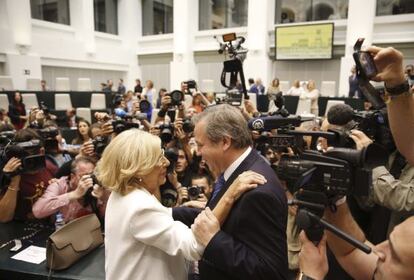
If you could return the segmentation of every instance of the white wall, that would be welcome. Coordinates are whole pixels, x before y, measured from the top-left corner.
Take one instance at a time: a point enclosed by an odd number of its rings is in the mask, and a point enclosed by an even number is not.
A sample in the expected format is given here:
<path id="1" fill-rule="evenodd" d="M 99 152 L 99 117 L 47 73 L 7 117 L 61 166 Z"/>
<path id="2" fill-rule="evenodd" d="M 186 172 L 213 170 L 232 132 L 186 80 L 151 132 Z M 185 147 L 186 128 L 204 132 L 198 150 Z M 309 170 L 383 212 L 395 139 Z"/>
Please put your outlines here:
<path id="1" fill-rule="evenodd" d="M 185 48 L 179 48 L 173 34 L 168 34 L 142 37 L 142 9 L 141 0 L 118 0 L 118 18 L 119 36 L 93 31 L 93 8 L 93 0 L 70 0 L 71 12 L 71 26 L 30 19 L 30 0 L 0 0 L 0 62 L 4 64 L 0 68 L 0 74 L 13 76 L 14 84 L 20 89 L 25 89 L 26 78 L 44 75 L 50 84 L 54 84 L 53 76 L 64 68 L 74 81 L 90 72 L 94 88 L 98 81 L 110 78 L 117 79 L 121 74 L 129 88 L 133 87 L 135 78 L 154 80 L 157 88 L 164 86 L 168 88 L 172 83 L 176 86 L 176 81 L 172 81 L 175 72 L 180 71 L 180 63 L 170 63 L 181 53 L 194 61 L 196 67 L 192 68 L 193 62 L 186 64 L 186 76 L 192 76 L 200 81 L 204 79 L 214 79 L 217 92 L 222 89 L 219 82 L 223 57 L 219 56 L 214 58 L 210 52 L 216 52 L 218 45 L 213 36 L 233 32 L 246 37 L 246 46 L 250 45 L 249 38 L 255 28 L 261 28 L 274 19 L 273 9 L 268 9 L 269 13 L 260 13 L 265 18 L 259 21 L 249 20 L 249 26 L 236 28 L 198 31 L 198 0 L 186 0 L 184 7 L 179 14 L 183 19 L 181 23 L 189 23 L 188 18 L 194 19 L 195 25 L 187 28 L 192 38 L 187 38 Z M 338 80 L 339 75 L 348 75 L 347 70 L 339 74 L 336 58 L 332 61 L 292 62 L 273 62 L 270 51 L 274 46 L 274 25 L 269 25 L 267 32 L 269 39 L 262 43 L 258 40 L 251 51 L 253 56 L 260 55 L 260 59 L 268 60 L 266 64 L 271 66 L 271 70 L 262 69 L 255 59 L 245 62 L 246 69 L 253 69 L 246 75 L 254 75 L 261 78 L 278 76 L 282 79 L 292 80 L 294 76 L 301 76 L 323 80 Z M 409 53 L 414 49 L 414 14 L 403 15 L 375 17 L 372 41 L 375 44 L 397 45 L 403 43 Z M 346 20 L 336 20 L 335 25 L 334 44 L 336 48 L 344 48 L 347 30 Z M 158 63 L 141 62 L 139 58 L 157 56 L 169 53 L 169 60 Z M 272 6 L 273 0 L 259 0 L 257 5 Z M 180 7 L 184 4 L 178 0 L 173 2 L 175 7 Z M 25 69 L 30 70 L 30 75 L 23 74 Z M 414 63 L 411 59 L 407 63 Z M 111 77 L 102 77 L 106 74 Z M 43 69 L 55 69 L 51 71 Z M 262 71 L 272 71 L 267 73 Z"/>
<path id="2" fill-rule="evenodd" d="M 53 90 L 55 87 L 55 83 L 56 77 L 68 77 L 70 80 L 70 88 L 77 91 L 78 85 L 78 78 L 91 78 L 91 86 L 92 90 L 101 90 L 101 83 L 105 83 L 109 79 L 113 80 L 114 84 L 113 90 L 116 91 L 118 84 L 118 80 L 124 76 L 125 72 L 118 71 L 102 70 L 82 68 L 59 67 L 51 66 L 42 66 L 42 77 L 46 81 L 49 88 Z M 132 87 L 127 89 L 133 89 Z"/>

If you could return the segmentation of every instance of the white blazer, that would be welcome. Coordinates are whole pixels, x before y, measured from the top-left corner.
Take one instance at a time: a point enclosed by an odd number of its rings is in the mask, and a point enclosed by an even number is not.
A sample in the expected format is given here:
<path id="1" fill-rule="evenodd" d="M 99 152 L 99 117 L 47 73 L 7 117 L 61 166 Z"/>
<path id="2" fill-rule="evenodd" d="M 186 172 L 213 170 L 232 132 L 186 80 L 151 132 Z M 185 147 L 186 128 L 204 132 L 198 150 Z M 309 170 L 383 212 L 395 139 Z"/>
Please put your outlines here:
<path id="1" fill-rule="evenodd" d="M 163 206 L 157 199 L 142 187 L 124 196 L 112 191 L 107 204 L 105 218 L 105 263 L 106 279 L 115 280 L 166 279 L 187 279 L 187 265 L 184 259 L 193 260 L 199 260 L 205 248 L 197 243 L 191 229 L 182 223 L 172 219 L 172 210 Z"/>

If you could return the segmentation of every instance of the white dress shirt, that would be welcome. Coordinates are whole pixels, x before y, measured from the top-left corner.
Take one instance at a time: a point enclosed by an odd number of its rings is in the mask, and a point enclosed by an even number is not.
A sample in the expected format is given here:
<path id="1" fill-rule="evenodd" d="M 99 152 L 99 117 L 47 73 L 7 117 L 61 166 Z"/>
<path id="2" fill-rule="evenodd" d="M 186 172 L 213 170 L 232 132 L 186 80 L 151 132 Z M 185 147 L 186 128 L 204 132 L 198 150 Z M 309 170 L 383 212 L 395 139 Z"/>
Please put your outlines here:
<path id="1" fill-rule="evenodd" d="M 226 182 L 232 174 L 244 160 L 248 156 L 252 149 L 253 148 L 249 147 L 243 152 L 243 154 L 238 157 L 225 171 L 224 174 L 224 178 Z"/>
<path id="2" fill-rule="evenodd" d="M 205 248 L 197 243 L 191 229 L 179 221 L 174 221 L 172 217 L 172 209 L 164 207 L 158 200 L 145 189 L 141 187 L 124 196 L 116 192 L 112 192 L 107 204 L 105 220 L 105 263 L 106 279 L 123 280 L 136 280 L 147 279 L 152 280 L 187 279 L 187 272 L 188 266 L 185 260 L 199 260 Z"/>

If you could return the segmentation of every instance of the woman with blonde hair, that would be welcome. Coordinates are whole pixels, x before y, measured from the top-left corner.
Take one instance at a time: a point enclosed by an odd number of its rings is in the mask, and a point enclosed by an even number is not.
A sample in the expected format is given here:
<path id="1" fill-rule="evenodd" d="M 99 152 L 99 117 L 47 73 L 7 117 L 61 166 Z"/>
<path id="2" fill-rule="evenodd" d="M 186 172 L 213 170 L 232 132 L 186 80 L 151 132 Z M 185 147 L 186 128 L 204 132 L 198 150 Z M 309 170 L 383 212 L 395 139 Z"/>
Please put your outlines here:
<path id="1" fill-rule="evenodd" d="M 274 102 L 274 101 L 276 98 L 276 94 L 280 92 L 281 91 L 279 87 L 280 82 L 278 78 L 274 78 L 276 79 L 273 79 L 270 85 L 269 85 L 267 93 L 269 101 L 268 112 L 272 112 L 277 111 L 277 108 Z"/>
<path id="2" fill-rule="evenodd" d="M 311 101 L 311 114 L 315 115 L 317 117 L 319 116 L 318 103 L 319 91 L 320 90 L 316 89 L 316 85 L 314 80 L 309 80 L 307 84 L 307 91 L 303 92 L 300 96 L 300 99 L 310 99 Z"/>
<path id="3" fill-rule="evenodd" d="M 192 230 L 182 223 L 173 220 L 172 210 L 163 206 L 156 197 L 159 193 L 159 188 L 166 180 L 166 170 L 169 164 L 162 151 L 160 138 L 143 131 L 135 129 L 131 129 L 121 133 L 107 146 L 97 167 L 98 180 L 112 192 L 107 204 L 105 220 L 105 244 L 106 256 L 105 261 L 106 279 L 187 279 L 186 260 L 200 260 L 205 247 L 198 242 Z M 246 172 L 243 177 L 232 184 L 213 211 L 216 226 L 224 221 L 234 202 L 243 192 L 265 182 L 264 176 L 252 172 Z M 207 208 L 206 213 L 212 213 Z"/>

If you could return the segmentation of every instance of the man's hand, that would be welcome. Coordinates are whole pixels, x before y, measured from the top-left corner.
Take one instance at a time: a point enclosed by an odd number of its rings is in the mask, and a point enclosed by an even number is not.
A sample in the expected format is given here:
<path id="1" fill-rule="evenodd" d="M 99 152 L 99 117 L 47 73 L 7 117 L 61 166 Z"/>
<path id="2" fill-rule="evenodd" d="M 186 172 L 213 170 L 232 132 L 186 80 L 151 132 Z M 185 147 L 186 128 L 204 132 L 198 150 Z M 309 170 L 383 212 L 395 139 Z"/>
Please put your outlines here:
<path id="1" fill-rule="evenodd" d="M 108 136 L 109 136 L 114 132 L 112 122 L 109 121 L 109 122 L 104 123 L 101 128 L 102 132 L 103 135 Z"/>
<path id="2" fill-rule="evenodd" d="M 308 239 L 304 231 L 301 231 L 300 235 L 299 235 L 302 246 L 301 250 L 299 254 L 299 265 L 300 269 L 305 275 L 310 277 L 316 280 L 323 280 L 329 269 L 328 264 L 326 253 L 326 234 L 324 234 L 322 239 L 316 247 L 313 242 Z"/>
<path id="3" fill-rule="evenodd" d="M 73 191 L 69 193 L 69 199 L 72 200 L 76 200 L 82 198 L 85 194 L 89 188 L 93 187 L 93 181 L 90 175 L 85 175 L 79 180 L 77 188 Z"/>
<path id="4" fill-rule="evenodd" d="M 171 103 L 171 97 L 168 95 L 166 95 L 162 97 L 161 102 L 161 106 L 163 110 L 167 110 L 169 106 Z"/>
<path id="5" fill-rule="evenodd" d="M 357 151 L 358 150 L 360 150 L 368 146 L 373 143 L 373 141 L 361 131 L 357 130 L 352 130 L 350 136 L 354 141 L 356 144 Z"/>
<path id="6" fill-rule="evenodd" d="M 93 187 L 93 191 L 92 189 L 91 195 L 99 200 L 99 201 L 104 202 L 105 198 L 106 198 L 107 194 L 104 188 L 101 186 L 97 184 L 94 184 Z"/>
<path id="7" fill-rule="evenodd" d="M 176 189 L 178 189 L 180 185 L 178 181 L 177 173 L 174 170 L 172 173 L 168 173 L 167 176 L 167 177 L 169 181 L 174 187 Z"/>
<path id="8" fill-rule="evenodd" d="M 101 122 L 105 122 L 111 119 L 111 117 L 107 114 L 109 113 L 101 112 L 95 112 L 94 116 L 97 120 L 97 121 Z"/>
<path id="9" fill-rule="evenodd" d="M 83 156 L 94 156 L 95 154 L 94 150 L 94 146 L 91 140 L 90 141 L 83 143 L 80 149 L 80 155 Z"/>
<path id="10" fill-rule="evenodd" d="M 245 171 L 237 177 L 235 181 L 231 184 L 227 191 L 226 190 L 225 196 L 233 200 L 237 200 L 243 193 L 258 186 L 258 184 L 265 184 L 267 181 L 264 176 L 258 173 L 251 171 Z"/>
<path id="11" fill-rule="evenodd" d="M 217 219 L 208 207 L 198 215 L 193 224 L 191 228 L 195 236 L 197 241 L 204 246 L 207 246 L 210 241 L 214 236 L 220 229 L 219 223 Z"/>
<path id="12" fill-rule="evenodd" d="M 366 50 L 374 56 L 374 60 L 378 73 L 372 80 L 379 81 L 384 81 L 387 87 L 391 88 L 403 83 L 405 79 L 404 74 L 403 63 L 403 57 L 402 53 L 395 49 L 391 47 L 386 48 L 382 48 L 371 46 Z"/>

